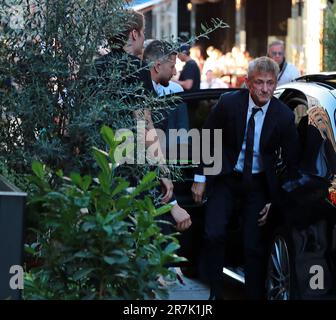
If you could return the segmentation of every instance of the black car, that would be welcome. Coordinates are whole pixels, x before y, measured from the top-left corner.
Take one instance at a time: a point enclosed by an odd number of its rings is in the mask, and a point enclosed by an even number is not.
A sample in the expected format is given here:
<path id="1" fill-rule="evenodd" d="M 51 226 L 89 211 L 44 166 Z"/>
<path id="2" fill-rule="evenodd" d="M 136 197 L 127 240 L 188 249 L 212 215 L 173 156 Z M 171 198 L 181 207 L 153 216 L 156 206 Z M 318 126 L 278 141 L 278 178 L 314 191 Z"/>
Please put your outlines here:
<path id="1" fill-rule="evenodd" d="M 268 299 L 273 300 L 328 298 L 336 296 L 336 175 L 336 72 L 304 76 L 291 83 L 278 87 L 274 95 L 288 105 L 294 111 L 302 149 L 301 158 L 301 168 L 304 173 L 294 190 L 289 190 L 284 183 L 283 188 L 285 206 L 271 213 L 269 221 L 268 247 L 269 251 L 267 277 L 265 285 Z M 202 239 L 205 203 L 201 206 L 194 203 L 191 196 L 191 187 L 193 180 L 193 168 L 183 168 L 184 181 L 174 185 L 178 201 L 192 216 L 193 226 L 181 236 L 181 254 L 189 260 L 182 268 L 187 274 L 196 273 Z M 207 116 L 221 95 L 228 91 L 241 89 L 209 89 L 181 95 L 188 108 L 190 129 L 201 129 Z M 243 283 L 244 279 L 241 226 L 239 214 L 239 203 L 237 203 L 237 212 L 230 223 L 226 258 L 227 264 L 223 270 L 225 274 Z M 277 169 L 280 180 L 286 171 L 282 162 L 280 151 Z"/>

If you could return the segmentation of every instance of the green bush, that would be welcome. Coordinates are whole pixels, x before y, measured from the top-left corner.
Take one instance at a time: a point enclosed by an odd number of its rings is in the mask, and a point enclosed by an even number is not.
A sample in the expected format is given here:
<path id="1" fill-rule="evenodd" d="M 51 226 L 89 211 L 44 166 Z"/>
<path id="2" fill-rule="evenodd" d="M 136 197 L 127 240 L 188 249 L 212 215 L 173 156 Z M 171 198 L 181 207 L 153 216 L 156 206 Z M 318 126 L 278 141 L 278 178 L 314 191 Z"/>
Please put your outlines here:
<path id="1" fill-rule="evenodd" d="M 88 173 L 95 172 L 94 162 L 90 151 L 92 146 L 101 147 L 100 142 L 99 130 L 102 125 L 108 125 L 114 129 L 125 128 L 131 129 L 135 127 L 135 120 L 131 112 L 148 107 L 154 109 L 163 108 L 168 105 L 161 99 L 144 95 L 133 104 L 126 98 L 141 90 L 141 84 L 128 85 L 122 80 L 123 74 L 117 69 L 108 71 L 105 80 L 97 72 L 94 61 L 99 55 L 99 48 L 107 48 L 106 39 L 121 32 L 125 25 L 125 1 L 117 0 L 101 1 L 97 0 L 33 1 L 0 0 L 0 126 L 0 160 L 17 173 L 25 173 L 30 171 L 32 160 L 39 160 L 53 168 L 61 168 L 68 173 L 72 170 Z M 130 65 L 128 73 L 134 72 L 134 66 Z"/>
<path id="2" fill-rule="evenodd" d="M 109 154 L 94 148 L 94 156 L 100 169 L 97 179 L 73 172 L 68 179 L 59 171 L 55 176 L 39 162 L 34 162 L 33 167 L 34 174 L 30 179 L 36 190 L 28 199 L 29 212 L 39 218 L 39 225 L 36 231 L 38 241 L 26 245 L 26 251 L 34 256 L 28 260 L 24 294 L 25 299 L 152 299 L 159 296 L 165 297 L 166 291 L 158 281 L 158 276 L 171 274 L 167 267 L 168 264 L 184 260 L 174 255 L 179 246 L 176 239 L 172 236 L 163 235 L 158 224 L 158 217 L 171 209 L 169 204 L 156 209 L 150 198 L 144 194 L 155 187 L 155 173 L 148 173 L 135 188 L 129 189 L 129 182 L 114 176 L 116 166 L 113 157 L 116 144 L 111 128 L 103 127 L 101 131 L 103 138 L 109 146 Z M 59 179 L 63 181 L 57 189 L 51 188 L 50 179 Z M 32 268 L 32 260 L 39 265 Z"/>
<path id="3" fill-rule="evenodd" d="M 122 77 L 133 75 L 135 66 L 130 63 L 127 70 L 110 70 L 102 77 L 97 72 L 94 61 L 100 54 L 99 48 L 108 49 L 107 39 L 120 34 L 127 24 L 125 20 L 125 0 L 71 0 L 53 1 L 39 0 L 33 1 L 11 0 L 0 0 L 0 160 L 17 173 L 29 173 L 32 161 L 37 159 L 52 168 L 61 168 L 67 173 L 75 170 L 85 174 L 95 172 L 95 165 L 90 152 L 92 145 L 101 148 L 99 130 L 102 125 L 107 125 L 115 130 L 122 128 L 134 129 L 135 121 L 132 111 L 150 108 L 155 121 L 160 121 L 161 115 L 158 109 L 167 108 L 168 100 L 140 94 L 135 104 L 131 102 L 135 92 L 141 92 L 141 84 L 127 85 Z M 213 19 L 213 27 L 203 27 L 203 37 L 217 29 L 228 27 L 221 20 Z M 128 176 L 136 175 L 133 170 L 143 169 L 133 165 L 127 172 Z"/>
<path id="4" fill-rule="evenodd" d="M 324 40 L 324 50 L 325 48 L 324 57 L 324 71 L 332 71 L 336 70 L 336 3 L 329 4 L 329 5 L 326 11 L 325 17 Z"/>

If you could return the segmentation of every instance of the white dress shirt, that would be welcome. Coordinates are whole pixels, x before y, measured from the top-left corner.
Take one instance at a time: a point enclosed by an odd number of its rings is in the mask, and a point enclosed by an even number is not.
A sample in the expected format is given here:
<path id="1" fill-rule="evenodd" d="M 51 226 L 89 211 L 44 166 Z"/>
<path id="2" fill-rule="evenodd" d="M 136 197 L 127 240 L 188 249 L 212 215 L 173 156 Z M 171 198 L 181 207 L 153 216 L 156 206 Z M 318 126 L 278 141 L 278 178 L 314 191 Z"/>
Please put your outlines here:
<path id="1" fill-rule="evenodd" d="M 264 121 L 269 105 L 270 101 L 269 100 L 266 104 L 261 107 L 261 111 L 257 112 L 254 117 L 255 123 L 254 146 L 253 151 L 252 174 L 259 173 L 264 170 L 262 159 L 260 156 L 260 139 L 263 125 Z M 236 164 L 234 170 L 238 172 L 243 172 L 244 165 L 244 161 L 246 145 L 247 128 L 248 122 L 252 113 L 252 108 L 257 107 L 253 101 L 253 100 L 250 94 L 249 99 L 248 112 L 247 112 L 245 133 L 241 151 L 240 152 L 237 163 Z M 195 175 L 193 181 L 203 183 L 206 181 L 206 177 L 202 175 Z"/>

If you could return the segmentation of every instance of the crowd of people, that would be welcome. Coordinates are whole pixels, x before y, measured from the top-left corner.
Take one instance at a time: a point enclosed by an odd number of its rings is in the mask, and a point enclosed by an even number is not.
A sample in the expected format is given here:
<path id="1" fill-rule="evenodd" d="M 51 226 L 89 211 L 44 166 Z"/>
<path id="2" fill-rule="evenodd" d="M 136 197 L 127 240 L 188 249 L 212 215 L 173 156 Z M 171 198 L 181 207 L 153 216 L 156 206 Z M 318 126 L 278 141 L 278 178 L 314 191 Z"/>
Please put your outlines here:
<path id="1" fill-rule="evenodd" d="M 242 65 L 239 72 L 247 72 L 244 89 L 222 95 L 205 122 L 204 128 L 213 133 L 216 129 L 222 129 L 222 145 L 210 145 L 210 149 L 221 148 L 223 155 L 220 174 L 207 175 L 207 164 L 201 162 L 196 170 L 191 192 L 196 203 L 202 203 L 206 193 L 208 198 L 206 207 L 204 241 L 200 270 L 200 274 L 210 285 L 210 299 L 221 299 L 223 295 L 221 280 L 225 257 L 224 251 L 228 222 L 233 212 L 234 203 L 238 197 L 243 205 L 241 209 L 244 220 L 244 250 L 246 278 L 246 297 L 250 299 L 263 299 L 265 294 L 263 285 L 266 265 L 265 260 L 265 246 L 263 240 L 263 228 L 267 222 L 271 207 L 280 201 L 277 190 L 279 184 L 275 171 L 276 151 L 281 147 L 290 179 L 296 179 L 298 174 L 298 159 L 299 145 L 293 114 L 289 108 L 272 95 L 277 85 L 291 80 L 299 75 L 295 67 L 285 60 L 283 42 L 277 41 L 269 45 L 267 56 L 252 59 L 235 51 L 230 54 L 238 56 Z M 217 77 L 218 66 L 205 61 L 201 67 L 191 56 L 191 49 L 189 45 L 183 45 L 177 50 L 172 48 L 167 41 L 153 40 L 147 42 L 144 51 L 144 18 L 142 14 L 130 11 L 129 26 L 124 35 L 124 41 L 120 49 L 114 49 L 97 60 L 96 65 L 102 74 L 109 68 L 123 68 L 124 52 L 134 61 L 140 72 L 126 81 L 141 82 L 146 90 L 146 94 L 155 94 L 160 96 L 183 91 L 193 91 L 201 89 L 228 87 L 227 83 Z M 185 209 L 181 208 L 174 197 L 173 184 L 171 180 L 163 175 L 161 179 L 163 190 L 162 202 L 172 204 L 170 219 L 179 231 L 186 231 L 192 224 L 191 218 Z M 188 128 L 188 116 L 185 106 L 179 104 L 175 110 L 165 112 L 163 130 Z M 147 132 L 153 133 L 154 126 L 149 108 L 144 113 L 147 123 Z M 177 57 L 184 63 L 182 70 L 178 73 L 176 69 Z M 109 64 L 111 55 L 121 61 L 117 66 Z M 215 55 L 216 51 L 212 49 L 208 56 Z M 167 173 L 168 169 L 163 167 L 162 172 Z M 203 71 L 205 80 L 200 80 Z M 140 117 L 136 111 L 133 116 Z M 147 141 L 156 141 L 152 137 Z M 227 59 L 223 54 L 222 59 Z"/>

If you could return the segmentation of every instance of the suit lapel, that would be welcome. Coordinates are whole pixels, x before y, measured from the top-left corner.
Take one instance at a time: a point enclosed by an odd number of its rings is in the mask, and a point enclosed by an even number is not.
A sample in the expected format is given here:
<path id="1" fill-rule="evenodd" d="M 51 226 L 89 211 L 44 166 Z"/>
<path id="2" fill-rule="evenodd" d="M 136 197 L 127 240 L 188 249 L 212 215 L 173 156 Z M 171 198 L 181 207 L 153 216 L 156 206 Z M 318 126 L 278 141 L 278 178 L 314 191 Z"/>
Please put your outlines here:
<path id="1" fill-rule="evenodd" d="M 248 90 L 246 95 L 241 99 L 236 108 L 236 125 L 237 123 L 236 130 L 237 144 L 236 144 L 238 153 L 239 155 L 240 150 L 241 150 L 244 137 L 246 128 L 246 121 L 248 108 L 249 100 L 249 95 Z"/>
<path id="2" fill-rule="evenodd" d="M 265 145 L 266 145 L 276 125 L 277 117 L 276 118 L 277 110 L 274 98 L 272 98 L 265 117 L 262 129 L 260 140 L 260 148 L 262 151 Z"/>

